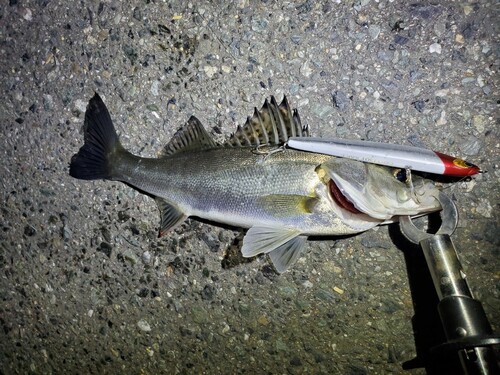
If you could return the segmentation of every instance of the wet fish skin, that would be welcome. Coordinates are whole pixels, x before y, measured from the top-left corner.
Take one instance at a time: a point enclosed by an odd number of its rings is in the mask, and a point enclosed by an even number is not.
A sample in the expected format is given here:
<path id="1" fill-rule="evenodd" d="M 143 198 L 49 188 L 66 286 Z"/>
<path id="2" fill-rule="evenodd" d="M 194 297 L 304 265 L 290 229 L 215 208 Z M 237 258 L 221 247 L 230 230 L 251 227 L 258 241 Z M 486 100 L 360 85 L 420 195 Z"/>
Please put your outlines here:
<path id="1" fill-rule="evenodd" d="M 307 135 L 308 131 L 302 127 L 297 112 L 292 112 L 285 98 L 279 106 L 273 98 L 259 111 L 223 145 L 217 145 L 195 117 L 191 117 L 184 127 L 177 133 L 165 148 L 163 157 L 157 158 L 144 158 L 131 154 L 121 146 L 109 114 L 101 98 L 96 94 L 90 101 L 86 112 L 84 128 L 85 143 L 70 163 L 70 176 L 81 179 L 104 179 L 122 181 L 155 197 L 161 213 L 160 234 L 164 234 L 181 224 L 187 217 L 192 216 L 249 229 L 244 239 L 242 250 L 244 257 L 268 252 L 278 272 L 284 272 L 302 253 L 307 237 L 311 235 L 336 235 L 356 233 L 369 229 L 384 222 L 403 209 L 403 214 L 415 214 L 436 210 L 440 207 L 432 197 L 432 187 L 426 186 L 421 189 L 426 204 L 414 203 L 408 186 L 394 179 L 393 169 L 317 154 L 293 150 L 280 147 L 288 136 Z M 353 200 L 353 204 L 363 206 L 370 215 L 355 209 L 351 213 L 332 197 L 333 184 L 339 189 L 339 194 Z M 376 176 L 376 181 L 371 181 L 372 176 Z M 371 210 L 372 203 L 377 209 Z"/>
<path id="2" fill-rule="evenodd" d="M 273 206 L 273 198 L 263 199 L 271 195 L 298 196 L 313 199 L 317 185 L 321 183 L 315 171 L 315 167 L 330 158 L 322 155 L 287 150 L 274 153 L 268 156 L 253 154 L 249 148 L 224 149 L 220 148 L 205 151 L 176 154 L 166 159 L 146 159 L 131 155 L 124 156 L 113 168 L 111 179 L 123 181 L 169 202 L 175 202 L 176 207 L 188 216 L 195 216 L 240 227 L 249 228 L 257 222 L 266 223 L 276 222 L 297 227 L 304 222 L 303 216 L 311 213 L 290 211 L 285 202 L 281 202 L 281 206 Z M 318 229 L 310 229 L 308 234 L 317 234 Z"/>

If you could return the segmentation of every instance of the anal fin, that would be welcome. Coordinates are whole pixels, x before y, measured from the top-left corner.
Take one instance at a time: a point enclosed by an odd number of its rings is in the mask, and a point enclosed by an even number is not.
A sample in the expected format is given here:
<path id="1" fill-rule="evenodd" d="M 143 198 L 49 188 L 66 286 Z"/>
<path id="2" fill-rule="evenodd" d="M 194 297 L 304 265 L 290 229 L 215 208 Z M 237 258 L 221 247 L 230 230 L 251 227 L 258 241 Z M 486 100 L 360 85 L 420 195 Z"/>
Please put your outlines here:
<path id="1" fill-rule="evenodd" d="M 184 222 L 187 216 L 176 207 L 165 201 L 164 199 L 157 197 L 156 202 L 160 211 L 160 224 L 159 237 L 161 237 L 178 226 Z"/>

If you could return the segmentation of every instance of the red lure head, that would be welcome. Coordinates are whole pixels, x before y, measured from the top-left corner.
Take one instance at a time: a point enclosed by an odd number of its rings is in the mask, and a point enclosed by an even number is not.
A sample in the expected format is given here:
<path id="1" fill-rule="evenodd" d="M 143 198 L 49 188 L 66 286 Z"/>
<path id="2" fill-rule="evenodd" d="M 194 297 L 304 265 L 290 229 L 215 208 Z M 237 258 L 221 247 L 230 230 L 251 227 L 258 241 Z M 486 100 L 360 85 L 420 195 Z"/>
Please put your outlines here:
<path id="1" fill-rule="evenodd" d="M 461 177 L 471 176 L 476 174 L 480 172 L 480 168 L 473 164 L 469 163 L 464 160 L 457 158 L 435 151 L 434 152 L 441 160 L 445 168 L 443 174 L 446 175 Z"/>

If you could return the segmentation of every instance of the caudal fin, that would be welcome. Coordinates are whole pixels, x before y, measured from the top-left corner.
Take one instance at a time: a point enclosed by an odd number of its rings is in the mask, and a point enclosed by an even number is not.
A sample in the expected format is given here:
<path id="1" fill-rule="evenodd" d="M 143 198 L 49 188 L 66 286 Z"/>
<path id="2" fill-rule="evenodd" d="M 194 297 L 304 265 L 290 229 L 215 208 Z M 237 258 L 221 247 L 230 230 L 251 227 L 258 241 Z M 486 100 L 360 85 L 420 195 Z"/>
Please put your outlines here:
<path id="1" fill-rule="evenodd" d="M 100 96 L 96 93 L 90 100 L 86 109 L 84 127 L 84 144 L 77 153 L 71 159 L 69 174 L 73 177 L 84 180 L 105 179 L 112 179 L 112 162 L 120 152 L 125 151 L 121 145 L 111 120 L 110 114 Z"/>

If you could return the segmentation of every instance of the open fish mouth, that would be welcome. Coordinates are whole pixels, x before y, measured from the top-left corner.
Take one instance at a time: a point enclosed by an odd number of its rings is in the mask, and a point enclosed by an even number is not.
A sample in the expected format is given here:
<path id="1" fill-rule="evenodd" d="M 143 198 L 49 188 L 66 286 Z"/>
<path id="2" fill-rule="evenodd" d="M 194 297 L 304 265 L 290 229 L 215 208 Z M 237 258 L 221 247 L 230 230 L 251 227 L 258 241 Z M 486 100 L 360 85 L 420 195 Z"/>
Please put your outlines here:
<path id="1" fill-rule="evenodd" d="M 331 198 L 337 205 L 339 207 L 352 214 L 359 215 L 366 215 L 376 220 L 386 220 L 391 218 L 394 214 L 389 207 L 386 207 L 382 201 L 373 196 L 363 183 L 359 182 L 359 180 L 348 181 L 342 178 L 333 172 L 331 178 L 328 183 L 328 188 Z"/>
<path id="2" fill-rule="evenodd" d="M 391 220 L 394 216 L 409 215 L 417 215 L 438 210 L 440 206 L 432 193 L 434 189 L 427 185 L 414 185 L 408 186 L 393 177 L 391 172 L 386 175 L 380 173 L 370 176 L 360 173 L 353 168 L 349 172 L 353 171 L 350 176 L 344 170 L 340 171 L 347 176 L 342 176 L 334 170 L 330 171 L 327 187 L 331 200 L 344 212 L 356 215 L 366 215 L 373 219 L 382 221 Z M 371 170 L 377 172 L 376 168 Z"/>
<path id="3" fill-rule="evenodd" d="M 357 214 L 363 214 L 359 209 L 358 210 L 352 201 L 347 197 L 337 185 L 333 179 L 330 179 L 328 183 L 329 192 L 332 198 L 338 206 L 352 213 Z"/>

